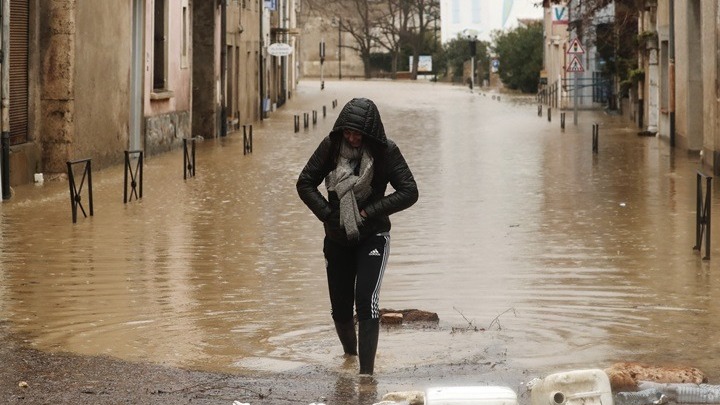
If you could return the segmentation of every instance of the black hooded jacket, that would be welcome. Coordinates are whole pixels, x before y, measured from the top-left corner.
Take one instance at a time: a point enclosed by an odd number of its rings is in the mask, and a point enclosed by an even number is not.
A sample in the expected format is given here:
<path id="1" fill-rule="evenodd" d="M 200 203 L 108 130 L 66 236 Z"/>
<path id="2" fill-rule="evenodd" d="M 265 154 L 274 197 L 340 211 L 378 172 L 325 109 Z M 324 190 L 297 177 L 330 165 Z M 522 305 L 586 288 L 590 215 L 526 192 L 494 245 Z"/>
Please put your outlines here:
<path id="1" fill-rule="evenodd" d="M 371 100 L 364 98 L 354 98 L 344 106 L 338 117 L 330 134 L 324 138 L 313 154 L 300 174 L 296 186 L 300 198 L 323 223 L 327 237 L 337 242 L 345 244 L 353 244 L 377 233 L 389 231 L 391 227 L 389 215 L 407 208 L 414 204 L 418 198 L 417 186 L 412 174 L 400 150 L 391 140 L 387 139 L 378 109 Z M 359 227 L 359 240 L 348 240 L 344 230 L 339 226 L 339 200 L 335 192 L 330 192 L 327 200 L 318 189 L 325 178 L 336 166 L 344 129 L 352 129 L 363 134 L 363 144 L 370 149 L 374 160 L 374 172 L 371 184 L 372 194 L 358 209 L 365 210 L 367 217 Z M 385 196 L 388 183 L 393 186 L 394 192 Z"/>

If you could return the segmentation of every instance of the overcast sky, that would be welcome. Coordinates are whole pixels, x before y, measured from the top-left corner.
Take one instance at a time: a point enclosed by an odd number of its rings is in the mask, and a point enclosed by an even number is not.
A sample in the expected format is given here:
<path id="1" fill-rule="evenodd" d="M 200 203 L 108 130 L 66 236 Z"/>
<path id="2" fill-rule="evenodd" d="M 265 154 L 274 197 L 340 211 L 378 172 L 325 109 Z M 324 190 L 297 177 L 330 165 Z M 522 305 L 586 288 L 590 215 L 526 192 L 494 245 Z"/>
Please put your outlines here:
<path id="1" fill-rule="evenodd" d="M 517 26 L 517 20 L 528 18 L 540 19 L 544 16 L 542 7 L 535 7 L 536 0 L 441 0 L 442 42 L 448 41 L 467 28 L 473 29 L 479 32 L 479 39 L 489 41 L 491 32 L 500 29 L 510 29 Z"/>

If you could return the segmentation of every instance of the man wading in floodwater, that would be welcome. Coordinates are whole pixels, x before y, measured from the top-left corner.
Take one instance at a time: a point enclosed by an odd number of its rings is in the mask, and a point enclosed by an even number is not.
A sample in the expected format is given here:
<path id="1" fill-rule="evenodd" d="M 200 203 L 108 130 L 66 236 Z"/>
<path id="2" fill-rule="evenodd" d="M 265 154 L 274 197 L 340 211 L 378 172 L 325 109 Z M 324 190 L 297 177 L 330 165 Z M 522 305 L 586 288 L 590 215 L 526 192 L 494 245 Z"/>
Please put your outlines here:
<path id="1" fill-rule="evenodd" d="M 418 198 L 417 185 L 403 156 L 395 143 L 387 139 L 378 109 L 370 99 L 354 98 L 343 107 L 330 134 L 323 139 L 300 174 L 297 183 L 297 190 L 301 199 L 324 225 L 325 233 L 323 252 L 325 257 L 332 316 L 339 337 L 346 355 L 359 355 L 360 374 L 373 374 L 379 331 L 379 292 L 389 252 L 390 215 L 414 205 Z M 327 200 L 317 188 L 324 180 L 328 193 Z M 359 332 L 356 336 L 353 313 L 353 303 L 357 314 Z M 393 193 L 385 195 L 388 183 L 395 189 Z"/>

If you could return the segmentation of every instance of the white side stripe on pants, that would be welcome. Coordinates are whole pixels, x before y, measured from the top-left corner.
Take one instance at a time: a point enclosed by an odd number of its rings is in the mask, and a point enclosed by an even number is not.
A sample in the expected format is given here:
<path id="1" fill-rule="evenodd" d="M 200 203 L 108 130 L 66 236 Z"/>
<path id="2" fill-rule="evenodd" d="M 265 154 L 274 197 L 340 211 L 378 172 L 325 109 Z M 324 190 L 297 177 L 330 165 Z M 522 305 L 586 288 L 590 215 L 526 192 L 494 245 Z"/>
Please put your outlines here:
<path id="1" fill-rule="evenodd" d="M 379 292 L 384 274 L 388 259 L 389 255 L 389 250 L 390 238 L 389 234 L 384 234 L 386 235 L 382 235 L 385 239 L 385 246 L 383 252 L 383 256 L 379 274 L 375 288 L 374 288 L 371 300 L 371 317 L 375 319 L 380 317 L 379 304 Z"/>

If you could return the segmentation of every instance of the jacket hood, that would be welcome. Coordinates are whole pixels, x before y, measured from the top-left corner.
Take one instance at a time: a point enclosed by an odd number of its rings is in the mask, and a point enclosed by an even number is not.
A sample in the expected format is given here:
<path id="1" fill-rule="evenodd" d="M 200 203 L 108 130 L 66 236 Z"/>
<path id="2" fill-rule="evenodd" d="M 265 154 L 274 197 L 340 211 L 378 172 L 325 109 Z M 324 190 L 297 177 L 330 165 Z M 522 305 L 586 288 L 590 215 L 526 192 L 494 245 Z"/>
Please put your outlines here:
<path id="1" fill-rule="evenodd" d="M 384 146 L 387 146 L 387 139 L 378 109 L 372 100 L 365 98 L 353 98 L 342 108 L 330 134 L 332 136 L 341 136 L 344 129 L 351 129 L 362 133 L 364 138 L 370 139 Z"/>

